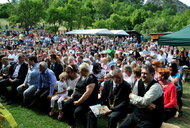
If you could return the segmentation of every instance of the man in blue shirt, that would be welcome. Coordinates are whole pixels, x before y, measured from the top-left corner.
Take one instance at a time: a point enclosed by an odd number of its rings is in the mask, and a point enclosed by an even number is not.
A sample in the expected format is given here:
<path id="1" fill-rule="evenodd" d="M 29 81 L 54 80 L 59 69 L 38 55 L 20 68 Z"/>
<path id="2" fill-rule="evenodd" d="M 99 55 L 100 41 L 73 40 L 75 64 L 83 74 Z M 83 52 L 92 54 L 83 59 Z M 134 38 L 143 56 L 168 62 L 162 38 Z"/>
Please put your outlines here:
<path id="1" fill-rule="evenodd" d="M 49 106 L 48 102 L 50 101 L 47 99 L 50 99 L 54 92 L 54 84 L 55 86 L 57 79 L 56 81 L 56 77 L 54 73 L 50 68 L 49 70 L 47 63 L 45 62 L 40 62 L 39 65 L 40 75 L 40 79 L 39 83 L 38 88 L 34 95 L 34 102 L 33 100 L 32 104 L 38 99 L 41 101 L 39 102 L 42 106 L 42 108 L 47 108 L 47 106 Z"/>
<path id="2" fill-rule="evenodd" d="M 37 57 L 35 56 L 30 56 L 29 59 L 29 66 L 31 67 L 29 67 L 27 75 L 23 84 L 17 87 L 18 94 L 23 96 L 23 103 L 22 105 L 24 106 L 28 105 L 28 104 L 31 100 L 31 98 L 34 93 L 37 89 L 39 84 L 40 76 L 39 68 L 37 62 Z"/>

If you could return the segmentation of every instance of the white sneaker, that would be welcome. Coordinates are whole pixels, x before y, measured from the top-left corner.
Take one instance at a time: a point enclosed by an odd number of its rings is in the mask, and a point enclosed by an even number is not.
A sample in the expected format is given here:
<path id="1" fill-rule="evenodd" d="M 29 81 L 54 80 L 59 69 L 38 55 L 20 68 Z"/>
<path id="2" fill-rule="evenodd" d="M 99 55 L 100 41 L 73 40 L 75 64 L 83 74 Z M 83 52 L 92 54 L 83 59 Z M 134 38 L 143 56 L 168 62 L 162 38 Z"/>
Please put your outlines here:
<path id="1" fill-rule="evenodd" d="M 174 117 L 177 118 L 179 116 L 179 112 L 177 110 L 176 113 Z"/>

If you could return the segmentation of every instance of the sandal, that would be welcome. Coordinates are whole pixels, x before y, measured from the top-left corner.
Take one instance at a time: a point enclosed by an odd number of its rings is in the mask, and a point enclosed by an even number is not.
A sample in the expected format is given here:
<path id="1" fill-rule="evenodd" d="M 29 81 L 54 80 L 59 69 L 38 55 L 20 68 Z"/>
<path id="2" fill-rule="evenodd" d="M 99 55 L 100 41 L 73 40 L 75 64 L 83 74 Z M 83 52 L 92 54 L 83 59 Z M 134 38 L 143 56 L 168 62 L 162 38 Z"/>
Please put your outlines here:
<path id="1" fill-rule="evenodd" d="M 59 112 L 58 119 L 58 120 L 62 119 L 63 115 L 63 112 Z"/>
<path id="2" fill-rule="evenodd" d="M 52 112 L 51 110 L 49 113 L 49 116 L 53 116 L 54 114 L 53 110 Z"/>

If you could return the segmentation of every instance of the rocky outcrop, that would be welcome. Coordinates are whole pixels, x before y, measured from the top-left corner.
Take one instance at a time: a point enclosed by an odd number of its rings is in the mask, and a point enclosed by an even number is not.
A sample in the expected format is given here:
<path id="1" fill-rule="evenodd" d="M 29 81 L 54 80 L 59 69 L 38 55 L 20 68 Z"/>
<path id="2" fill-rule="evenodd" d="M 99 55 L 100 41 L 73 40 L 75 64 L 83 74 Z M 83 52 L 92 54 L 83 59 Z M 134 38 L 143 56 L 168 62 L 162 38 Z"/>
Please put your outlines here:
<path id="1" fill-rule="evenodd" d="M 190 8 L 185 4 L 178 0 L 147 0 L 145 4 L 150 3 L 154 3 L 154 4 L 162 6 L 164 2 L 165 1 L 166 1 L 170 4 L 172 5 L 176 5 L 176 8 L 178 12 L 183 12 L 188 9 Z"/>

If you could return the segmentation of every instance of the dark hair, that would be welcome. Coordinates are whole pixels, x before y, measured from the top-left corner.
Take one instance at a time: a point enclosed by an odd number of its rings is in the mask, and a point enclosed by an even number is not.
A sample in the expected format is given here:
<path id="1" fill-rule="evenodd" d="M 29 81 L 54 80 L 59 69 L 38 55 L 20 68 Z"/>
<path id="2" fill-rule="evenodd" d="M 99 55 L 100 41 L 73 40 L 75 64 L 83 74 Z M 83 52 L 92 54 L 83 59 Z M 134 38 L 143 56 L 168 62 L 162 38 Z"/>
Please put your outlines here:
<path id="1" fill-rule="evenodd" d="M 73 64 L 69 64 L 71 65 L 67 65 L 66 70 L 66 72 L 73 72 L 77 73 L 78 72 L 78 68 L 77 65 Z"/>
<path id="2" fill-rule="evenodd" d="M 93 66 L 93 73 L 97 74 L 98 73 L 96 69 L 98 69 L 102 68 L 100 63 L 94 63 Z"/>
<path id="3" fill-rule="evenodd" d="M 37 57 L 35 56 L 30 56 L 29 59 L 31 61 L 35 61 L 33 62 L 37 63 Z"/>
<path id="4" fill-rule="evenodd" d="M 50 55 L 51 59 L 57 60 L 57 56 L 54 54 L 52 54 Z"/>
<path id="5" fill-rule="evenodd" d="M 174 63 L 169 64 L 171 65 L 172 71 L 171 76 L 175 76 L 176 74 L 177 72 L 178 74 L 178 70 L 177 65 L 178 64 Z"/>
<path id="6" fill-rule="evenodd" d="M 24 55 L 23 54 L 19 54 L 18 57 L 18 59 L 23 58 L 24 58 Z"/>
<path id="7" fill-rule="evenodd" d="M 83 59 L 84 57 L 83 56 L 79 56 L 79 58 Z"/>
<path id="8" fill-rule="evenodd" d="M 138 57 L 137 60 L 138 61 L 144 62 L 143 61 L 144 59 L 142 57 Z"/>

